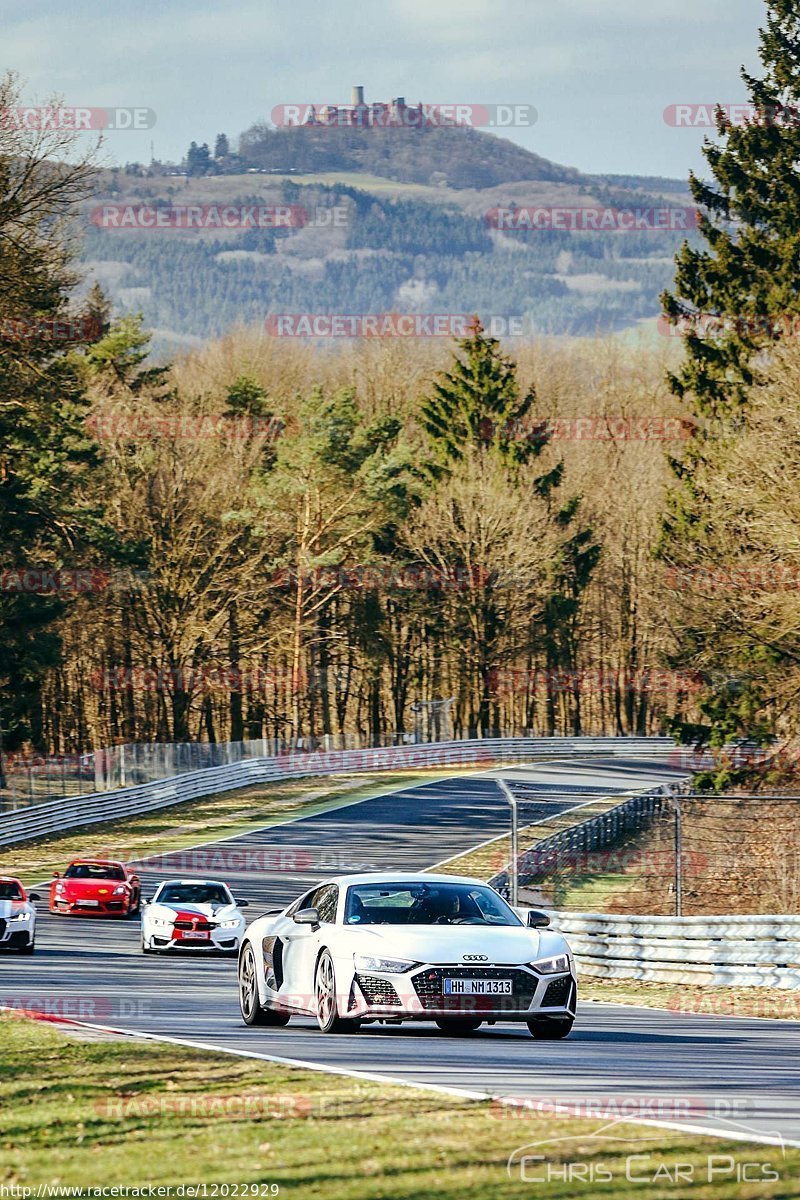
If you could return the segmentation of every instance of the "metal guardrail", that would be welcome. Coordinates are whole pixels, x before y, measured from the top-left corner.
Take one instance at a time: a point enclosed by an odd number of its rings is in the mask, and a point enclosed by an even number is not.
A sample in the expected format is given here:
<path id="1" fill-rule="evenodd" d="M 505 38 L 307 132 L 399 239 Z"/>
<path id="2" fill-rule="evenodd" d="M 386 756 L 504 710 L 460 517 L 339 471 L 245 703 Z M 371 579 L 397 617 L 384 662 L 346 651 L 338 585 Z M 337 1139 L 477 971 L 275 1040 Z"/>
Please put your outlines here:
<path id="1" fill-rule="evenodd" d="M 214 767 L 139 786 L 66 798 L 0 814 L 0 847 L 75 828 L 147 812 L 200 797 L 261 783 L 311 776 L 451 765 L 477 765 L 484 763 L 588 754 L 666 759 L 676 747 L 670 738 L 512 738 L 418 744 L 406 747 L 385 747 L 368 750 L 292 753 L 270 758 L 250 758 L 220 767 Z"/>
<path id="2" fill-rule="evenodd" d="M 608 979 L 631 979 L 680 984 L 800 988 L 800 916 L 756 915 L 668 917 L 556 912 L 550 914 L 553 926 L 568 938 L 582 974 Z"/>
<path id="3" fill-rule="evenodd" d="M 517 861 L 518 883 L 523 887 L 532 882 L 536 876 L 557 871 L 566 864 L 572 864 L 593 851 L 614 845 L 622 838 L 638 832 L 649 824 L 669 803 L 669 798 L 687 789 L 690 780 L 682 780 L 677 783 L 667 784 L 633 793 L 622 793 L 619 803 L 599 814 L 577 822 L 537 842 L 519 855 Z M 512 883 L 509 870 L 504 870 L 490 879 L 490 885 L 503 895 L 509 896 Z"/>

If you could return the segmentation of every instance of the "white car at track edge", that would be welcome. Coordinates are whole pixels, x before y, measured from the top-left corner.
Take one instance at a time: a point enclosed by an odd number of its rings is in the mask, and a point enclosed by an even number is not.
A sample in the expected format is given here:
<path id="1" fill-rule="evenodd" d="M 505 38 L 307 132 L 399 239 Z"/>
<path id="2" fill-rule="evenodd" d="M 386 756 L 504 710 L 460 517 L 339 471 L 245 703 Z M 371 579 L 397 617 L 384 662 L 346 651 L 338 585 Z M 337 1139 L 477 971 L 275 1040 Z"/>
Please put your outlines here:
<path id="1" fill-rule="evenodd" d="M 162 882 L 151 900 L 145 904 L 142 914 L 142 949 L 144 953 L 190 950 L 206 950 L 237 954 L 247 925 L 240 908 L 247 906 L 247 901 L 235 900 L 227 885 L 217 880 L 190 880 L 173 880 Z"/>
<path id="2" fill-rule="evenodd" d="M 293 1015 L 314 1016 L 324 1033 L 355 1032 L 367 1022 L 434 1021 L 444 1032 L 455 1035 L 472 1034 L 482 1023 L 525 1022 L 535 1038 L 564 1038 L 570 1031 L 575 1017 L 577 989 L 574 961 L 568 944 L 541 912 L 525 913 L 525 919 L 483 881 L 457 876 L 392 872 L 342 876 L 315 886 L 282 910 L 258 918 L 247 928 L 239 956 L 239 990 L 242 1018 L 247 1025 L 285 1025 Z"/>
<path id="3" fill-rule="evenodd" d="M 33 954 L 35 950 L 36 909 L 32 901 L 41 899 L 36 893 L 27 893 L 19 880 L 13 877 L 0 876 L 0 949 L 11 949 L 23 954 Z"/>

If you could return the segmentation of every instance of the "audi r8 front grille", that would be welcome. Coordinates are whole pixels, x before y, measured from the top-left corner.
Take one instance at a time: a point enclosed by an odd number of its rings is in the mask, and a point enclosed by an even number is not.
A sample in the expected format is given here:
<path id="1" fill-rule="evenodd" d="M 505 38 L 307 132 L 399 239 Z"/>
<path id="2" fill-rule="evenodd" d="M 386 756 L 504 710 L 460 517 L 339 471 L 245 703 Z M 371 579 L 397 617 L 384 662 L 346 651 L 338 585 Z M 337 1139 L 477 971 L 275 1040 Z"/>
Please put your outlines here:
<path id="1" fill-rule="evenodd" d="M 542 1007 L 559 1007 L 568 1005 L 571 997 L 572 989 L 572 978 L 568 975 L 552 981 L 548 986 L 545 992 L 542 1002 Z"/>
<path id="2" fill-rule="evenodd" d="M 538 982 L 533 976 L 517 968 L 471 967 L 454 966 L 430 968 L 419 972 L 412 979 L 418 997 L 424 1009 L 484 1010 L 501 1010 L 507 1007 L 516 1010 L 530 1005 Z M 512 995 L 469 995 L 444 993 L 444 978 L 457 979 L 477 979 L 510 980 L 512 984 Z"/>
<path id="3" fill-rule="evenodd" d="M 401 1002 L 397 992 L 390 982 L 374 975 L 366 975 L 358 974 L 356 977 L 368 1003 L 378 1005 L 389 1005 L 400 1006 Z"/>

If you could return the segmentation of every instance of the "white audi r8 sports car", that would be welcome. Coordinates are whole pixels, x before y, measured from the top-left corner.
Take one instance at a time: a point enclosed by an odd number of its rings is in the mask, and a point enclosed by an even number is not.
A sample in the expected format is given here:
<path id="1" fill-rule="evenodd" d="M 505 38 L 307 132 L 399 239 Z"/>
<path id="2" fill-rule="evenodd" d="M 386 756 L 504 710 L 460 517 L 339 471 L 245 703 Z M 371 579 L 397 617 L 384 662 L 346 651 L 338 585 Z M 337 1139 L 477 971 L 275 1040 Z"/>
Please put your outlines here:
<path id="1" fill-rule="evenodd" d="M 535 1038 L 565 1038 L 575 1018 L 577 986 L 572 953 L 562 935 L 549 929 L 546 914 L 527 912 L 524 919 L 484 882 L 456 876 L 400 873 L 339 876 L 310 890 L 284 909 L 256 919 L 247 929 L 239 954 L 239 988 L 242 1017 L 247 1025 L 285 1025 L 292 1015 L 314 1015 L 324 1033 L 355 1032 L 365 1022 L 434 1021 L 444 1033 L 466 1036 L 485 1022 L 524 1021 Z"/>
<path id="2" fill-rule="evenodd" d="M 36 893 L 27 894 L 20 881 L 15 878 L 0 876 L 0 949 L 11 949 L 23 954 L 33 954 L 35 949 L 36 909 L 31 901 L 41 899 Z"/>
<path id="3" fill-rule="evenodd" d="M 247 906 L 247 901 L 235 900 L 227 886 L 220 881 L 188 880 L 174 880 L 161 883 L 152 899 L 145 906 L 142 916 L 142 951 L 146 953 L 188 949 L 238 953 L 246 924 L 241 908 Z"/>

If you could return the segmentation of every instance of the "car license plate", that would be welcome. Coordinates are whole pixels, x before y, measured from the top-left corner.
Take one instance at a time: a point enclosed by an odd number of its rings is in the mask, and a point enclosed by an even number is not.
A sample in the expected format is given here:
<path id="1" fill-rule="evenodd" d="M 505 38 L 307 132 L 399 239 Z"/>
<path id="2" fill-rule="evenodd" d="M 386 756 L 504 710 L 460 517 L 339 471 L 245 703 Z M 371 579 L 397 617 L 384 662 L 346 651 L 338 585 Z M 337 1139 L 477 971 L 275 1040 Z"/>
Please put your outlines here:
<path id="1" fill-rule="evenodd" d="M 444 994 L 455 995 L 512 995 L 512 980 L 461 978 L 444 978 Z"/>
<path id="2" fill-rule="evenodd" d="M 207 932 L 184 932 L 182 936 L 184 940 L 190 939 L 199 940 L 208 940 L 211 935 Z"/>
<path id="3" fill-rule="evenodd" d="M 87 900 L 78 901 L 78 904 L 82 907 L 99 907 L 99 901 L 86 899 Z"/>

